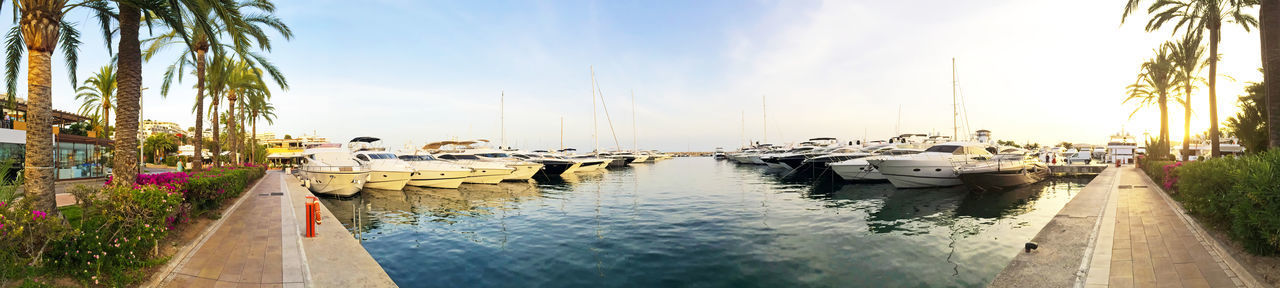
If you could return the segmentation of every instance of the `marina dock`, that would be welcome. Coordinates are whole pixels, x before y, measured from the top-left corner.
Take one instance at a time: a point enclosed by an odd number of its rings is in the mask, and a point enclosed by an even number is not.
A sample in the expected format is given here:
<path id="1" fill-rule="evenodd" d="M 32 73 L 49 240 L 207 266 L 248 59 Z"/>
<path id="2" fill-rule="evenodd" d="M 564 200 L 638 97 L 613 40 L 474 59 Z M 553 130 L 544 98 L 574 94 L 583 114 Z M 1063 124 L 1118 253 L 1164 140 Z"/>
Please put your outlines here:
<path id="1" fill-rule="evenodd" d="M 1038 249 L 1028 252 L 1021 251 L 991 283 L 990 287 L 1132 287 L 1138 286 L 1199 287 L 1263 287 L 1211 237 L 1168 196 L 1133 166 L 1106 168 L 1077 195 L 1030 241 L 1038 244 Z"/>
<path id="2" fill-rule="evenodd" d="M 1058 164 L 1054 165 L 1048 165 L 1052 173 L 1059 176 L 1073 176 L 1096 175 L 1100 175 L 1105 169 L 1115 165 L 1101 164 Z"/>
<path id="3" fill-rule="evenodd" d="M 302 238 L 302 219 L 306 219 L 304 205 L 312 194 L 301 186 L 296 177 L 277 171 L 269 171 L 264 177 L 224 213 L 196 242 L 180 250 L 158 276 L 145 286 L 152 287 L 210 287 L 226 285 L 250 286 L 317 287 L 396 287 L 388 275 L 340 223 L 328 209 L 321 205 L 322 224 L 317 226 L 317 238 Z"/>

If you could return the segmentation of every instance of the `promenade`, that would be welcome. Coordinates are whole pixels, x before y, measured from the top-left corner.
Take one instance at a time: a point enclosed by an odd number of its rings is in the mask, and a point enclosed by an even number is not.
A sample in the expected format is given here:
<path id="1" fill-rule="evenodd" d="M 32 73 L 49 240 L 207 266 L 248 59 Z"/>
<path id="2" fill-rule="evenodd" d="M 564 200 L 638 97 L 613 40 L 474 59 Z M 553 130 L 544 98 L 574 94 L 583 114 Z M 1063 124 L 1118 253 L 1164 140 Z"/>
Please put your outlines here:
<path id="1" fill-rule="evenodd" d="M 328 209 L 321 208 L 323 225 L 317 226 L 318 238 L 301 238 L 302 224 L 298 219 L 305 219 L 303 204 L 311 193 L 300 186 L 296 179 L 279 171 L 270 171 L 234 204 L 195 242 L 179 251 L 164 269 L 162 278 L 153 279 L 147 286 L 176 287 L 395 287 L 394 283 L 351 234 L 346 231 Z"/>
<path id="2" fill-rule="evenodd" d="M 1042 229 L 1032 241 L 1039 243 L 1039 249 L 1029 253 L 1020 252 L 989 286 L 996 287 L 1263 287 L 1210 237 L 1178 205 L 1135 167 L 1110 167 L 1093 180 Z"/>

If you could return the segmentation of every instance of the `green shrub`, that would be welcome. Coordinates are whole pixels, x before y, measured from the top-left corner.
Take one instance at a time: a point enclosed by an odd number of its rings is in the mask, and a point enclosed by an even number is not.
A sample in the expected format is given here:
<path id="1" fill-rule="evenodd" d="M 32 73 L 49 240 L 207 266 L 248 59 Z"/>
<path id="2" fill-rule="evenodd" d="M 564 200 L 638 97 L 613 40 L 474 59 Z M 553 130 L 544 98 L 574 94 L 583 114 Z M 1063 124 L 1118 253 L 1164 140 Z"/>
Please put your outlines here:
<path id="1" fill-rule="evenodd" d="M 1176 198 L 1188 212 L 1198 216 L 1210 224 L 1224 228 L 1232 238 L 1254 254 L 1274 254 L 1280 251 L 1280 151 L 1271 151 L 1241 158 L 1225 157 L 1203 161 L 1189 162 L 1176 169 Z"/>
<path id="2" fill-rule="evenodd" d="M 193 205 L 196 209 L 203 210 L 214 208 L 223 200 L 236 197 L 251 183 L 265 174 L 264 168 L 257 166 L 243 166 L 245 167 L 216 168 L 192 174 L 185 186 L 187 201 Z"/>
<path id="3" fill-rule="evenodd" d="M 1166 172 L 1164 167 L 1176 163 L 1175 161 L 1161 160 L 1156 160 L 1155 158 L 1145 157 L 1140 157 L 1138 161 L 1138 167 L 1156 183 L 1164 183 L 1166 179 L 1164 179 Z"/>
<path id="4" fill-rule="evenodd" d="M 53 264 L 59 271 L 99 285 L 103 280 L 122 286 L 134 282 L 141 276 L 138 268 L 146 267 L 158 243 L 167 233 L 166 222 L 174 216 L 182 202 L 182 195 L 175 191 L 156 186 L 135 187 L 123 185 L 107 186 L 91 197 L 97 199 L 92 206 L 87 206 L 80 209 L 79 221 L 70 223 L 73 230 L 70 236 L 54 246 Z"/>

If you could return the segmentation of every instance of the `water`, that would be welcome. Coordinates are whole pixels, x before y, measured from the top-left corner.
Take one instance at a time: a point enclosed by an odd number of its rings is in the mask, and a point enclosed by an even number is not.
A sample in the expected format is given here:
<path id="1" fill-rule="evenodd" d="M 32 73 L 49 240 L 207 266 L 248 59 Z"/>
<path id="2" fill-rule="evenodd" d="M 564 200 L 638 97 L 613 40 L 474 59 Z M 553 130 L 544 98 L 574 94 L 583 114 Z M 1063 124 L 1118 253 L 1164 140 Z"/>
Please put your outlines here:
<path id="1" fill-rule="evenodd" d="M 708 158 L 680 158 L 544 183 L 504 183 L 500 185 L 465 185 L 460 189 L 423 189 L 410 187 L 403 191 L 364 191 L 356 198 L 322 200 L 354 233 L 352 217 L 357 209 L 364 217 L 359 226 L 363 244 L 397 284 L 406 287 L 618 287 L 978 287 L 986 285 L 1088 180 L 1084 179 L 1053 179 L 997 195 L 975 196 L 961 188 L 898 190 L 887 184 L 814 185 L 785 182 L 755 166 L 744 166 Z"/>

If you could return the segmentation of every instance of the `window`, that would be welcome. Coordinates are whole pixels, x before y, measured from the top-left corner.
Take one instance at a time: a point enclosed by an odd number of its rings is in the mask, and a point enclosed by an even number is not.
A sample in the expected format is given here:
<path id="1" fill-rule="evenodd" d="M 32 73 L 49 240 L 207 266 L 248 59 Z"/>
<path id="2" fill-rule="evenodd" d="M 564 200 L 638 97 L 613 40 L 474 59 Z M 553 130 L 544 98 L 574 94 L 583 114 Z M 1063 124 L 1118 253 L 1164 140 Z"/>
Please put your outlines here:
<path id="1" fill-rule="evenodd" d="M 370 159 L 366 155 L 362 154 L 361 155 L 357 155 L 356 157 L 361 160 L 365 161 L 369 161 Z"/>
<path id="2" fill-rule="evenodd" d="M 388 153 L 380 153 L 376 154 L 368 154 L 370 158 L 375 159 L 395 159 L 397 158 L 393 155 Z"/>
<path id="3" fill-rule="evenodd" d="M 961 150 L 962 146 L 944 145 L 937 145 L 929 148 L 924 151 L 929 152 L 952 153 L 958 150 L 963 151 Z"/>

